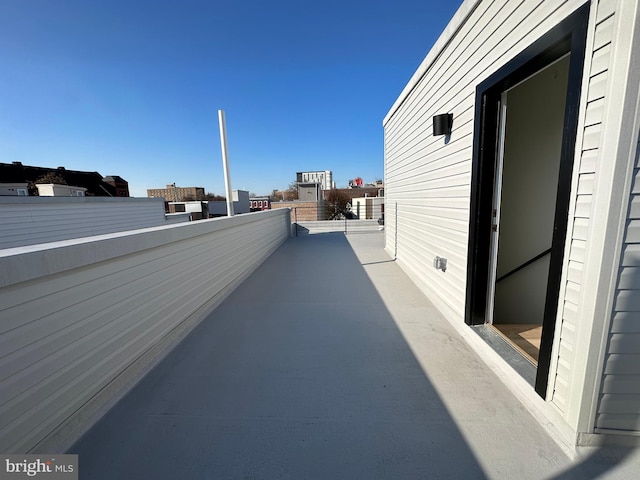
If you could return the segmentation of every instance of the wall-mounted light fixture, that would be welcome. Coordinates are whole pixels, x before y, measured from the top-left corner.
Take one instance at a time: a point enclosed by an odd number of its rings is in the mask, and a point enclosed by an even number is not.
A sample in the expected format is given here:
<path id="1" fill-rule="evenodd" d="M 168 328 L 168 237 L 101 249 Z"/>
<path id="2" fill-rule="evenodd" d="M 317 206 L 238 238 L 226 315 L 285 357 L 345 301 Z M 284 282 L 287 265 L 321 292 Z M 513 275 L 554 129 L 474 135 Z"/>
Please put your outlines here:
<path id="1" fill-rule="evenodd" d="M 450 135 L 452 130 L 453 117 L 453 113 L 448 113 L 444 114 L 436 115 L 433 118 L 433 136 L 446 135 Z"/>
<path id="2" fill-rule="evenodd" d="M 433 264 L 434 268 L 439 269 L 445 272 L 447 267 L 447 260 L 448 259 L 437 256 L 434 259 Z"/>

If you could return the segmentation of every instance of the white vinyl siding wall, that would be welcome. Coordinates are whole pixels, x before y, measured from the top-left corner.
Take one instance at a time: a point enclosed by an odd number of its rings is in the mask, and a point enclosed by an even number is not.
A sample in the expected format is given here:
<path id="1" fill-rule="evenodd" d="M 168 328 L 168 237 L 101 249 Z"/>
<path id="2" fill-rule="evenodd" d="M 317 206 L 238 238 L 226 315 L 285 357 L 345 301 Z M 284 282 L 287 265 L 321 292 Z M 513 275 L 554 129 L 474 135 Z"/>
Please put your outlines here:
<path id="1" fill-rule="evenodd" d="M 457 321 L 463 321 L 465 304 L 473 130 L 476 86 L 582 5 L 583 1 L 538 1 L 527 2 L 497 1 L 465 2 L 471 12 L 431 64 L 425 67 L 425 73 L 405 98 L 400 98 L 385 120 L 385 146 L 386 247 L 390 254 L 397 254 L 398 262 L 423 288 L 434 302 Z M 432 135 L 432 116 L 442 113 L 454 113 L 453 131 L 449 142 Z M 446 273 L 436 270 L 432 265 L 435 256 L 448 258 Z"/>
<path id="2" fill-rule="evenodd" d="M 626 189 L 618 201 L 610 192 L 620 192 L 620 175 L 630 174 L 631 156 L 625 160 L 622 151 L 635 149 L 636 135 L 629 144 L 629 113 L 637 101 L 638 2 L 626 0 L 591 0 L 585 58 L 564 262 L 547 398 L 549 416 L 562 418 L 573 433 L 640 431 L 640 291 L 640 160 L 636 159 L 636 171 L 625 228 L 616 229 L 616 215 L 624 216 Z M 467 0 L 384 120 L 385 138 L 386 248 L 452 322 L 464 320 L 475 94 L 479 84 L 586 2 L 582 1 L 473 1 Z M 454 113 L 453 130 L 450 139 L 432 136 L 432 116 L 444 113 Z M 449 259 L 445 274 L 432 266 L 435 255 Z M 610 261 L 611 252 L 620 247 L 624 230 L 623 254 Z M 620 272 L 606 273 L 606 269 L 620 261 Z M 603 307 L 614 290 L 618 286 L 611 306 Z M 596 407 L 595 395 L 601 389 Z M 595 385 L 603 373 L 601 385 Z M 613 308 L 612 322 L 607 322 Z M 607 341 L 606 355 L 602 342 Z"/>
<path id="3" fill-rule="evenodd" d="M 0 419 L 0 452 L 23 453 L 50 448 L 50 437 L 68 426 L 84 422 L 78 415 L 97 396 L 107 396 L 100 401 L 108 403 L 115 381 L 139 369 L 142 358 L 161 356 L 167 338 L 183 334 L 195 325 L 290 235 L 289 209 L 282 209 L 239 216 L 135 231 L 56 244 L 4 250 L 0 252 Z"/>
<path id="4" fill-rule="evenodd" d="M 563 413 L 567 407 L 569 384 L 571 378 L 576 344 L 576 323 L 580 300 L 587 240 L 595 180 L 599 157 L 600 137 L 603 117 L 612 39 L 615 16 L 614 16 L 616 0 L 601 0 L 591 8 L 596 8 L 596 23 L 592 50 L 585 55 L 585 71 L 589 78 L 587 90 L 581 93 L 586 97 L 586 109 L 582 137 L 582 144 L 575 147 L 580 153 L 579 163 L 573 174 L 578 176 L 574 202 L 574 210 L 570 214 L 569 223 L 573 222 L 570 241 L 567 251 L 568 257 L 564 298 L 559 300 L 559 308 L 562 312 L 561 318 L 556 326 L 556 333 L 559 337 L 556 351 L 556 376 L 552 379 L 551 400 Z"/>
<path id="5" fill-rule="evenodd" d="M 167 225 L 163 199 L 111 198 L 85 197 L 72 198 L 66 197 L 6 197 L 0 199 L 0 249 L 37 244 L 156 226 Z"/>
<path id="6" fill-rule="evenodd" d="M 607 349 L 595 428 L 603 430 L 633 430 L 640 431 L 640 144 L 639 144 L 630 199 L 621 260 L 612 320 L 608 336 Z"/>

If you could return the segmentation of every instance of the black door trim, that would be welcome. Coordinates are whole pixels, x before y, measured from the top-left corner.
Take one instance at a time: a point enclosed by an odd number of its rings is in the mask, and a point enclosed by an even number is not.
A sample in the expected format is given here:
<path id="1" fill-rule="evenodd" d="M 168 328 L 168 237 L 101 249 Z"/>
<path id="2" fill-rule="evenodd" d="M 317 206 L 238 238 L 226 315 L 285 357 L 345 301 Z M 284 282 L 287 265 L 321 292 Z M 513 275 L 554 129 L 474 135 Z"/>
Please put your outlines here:
<path id="1" fill-rule="evenodd" d="M 548 379 L 563 260 L 577 127 L 590 3 L 586 3 L 549 32 L 480 84 L 476 90 L 468 250 L 467 286 L 465 312 L 465 322 L 470 325 L 485 324 L 486 306 L 489 277 L 492 205 L 498 134 L 498 115 L 502 93 L 567 54 L 571 52 L 558 186 L 549 277 L 543 323 L 543 329 L 535 389 L 540 396 L 545 397 Z"/>

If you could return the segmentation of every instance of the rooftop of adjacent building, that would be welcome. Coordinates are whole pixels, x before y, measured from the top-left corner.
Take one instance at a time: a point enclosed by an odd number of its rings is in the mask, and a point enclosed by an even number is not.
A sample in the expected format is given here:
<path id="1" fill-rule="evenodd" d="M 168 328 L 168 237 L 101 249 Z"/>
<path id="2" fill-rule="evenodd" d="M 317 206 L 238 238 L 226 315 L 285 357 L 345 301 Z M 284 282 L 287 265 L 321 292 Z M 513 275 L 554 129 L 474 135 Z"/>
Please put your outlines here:
<path id="1" fill-rule="evenodd" d="M 54 174 L 65 181 L 67 185 L 74 186 L 83 187 L 87 189 L 87 194 L 94 196 L 122 196 L 122 190 L 126 188 L 128 197 L 128 186 L 127 181 L 116 175 L 111 175 L 104 178 L 99 172 L 92 172 L 72 170 L 68 170 L 62 166 L 54 168 L 24 165 L 20 162 L 13 162 L 11 163 L 0 163 L 0 178 L 2 183 L 6 183 L 27 182 L 32 183 L 49 174 Z M 50 180 L 44 183 L 52 183 Z"/>

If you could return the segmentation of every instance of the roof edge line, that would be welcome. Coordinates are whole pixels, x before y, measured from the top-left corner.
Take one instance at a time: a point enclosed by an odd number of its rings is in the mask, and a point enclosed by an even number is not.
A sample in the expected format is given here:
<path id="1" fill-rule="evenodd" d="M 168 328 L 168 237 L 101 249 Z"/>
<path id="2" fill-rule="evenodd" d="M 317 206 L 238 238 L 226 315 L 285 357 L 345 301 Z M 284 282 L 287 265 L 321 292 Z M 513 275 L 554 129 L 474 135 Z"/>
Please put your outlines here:
<path id="1" fill-rule="evenodd" d="M 383 120 L 383 128 L 387 124 L 419 82 L 429 70 L 464 24 L 482 0 L 464 0 L 464 1 L 443 31 L 440 36 L 400 94 Z"/>

